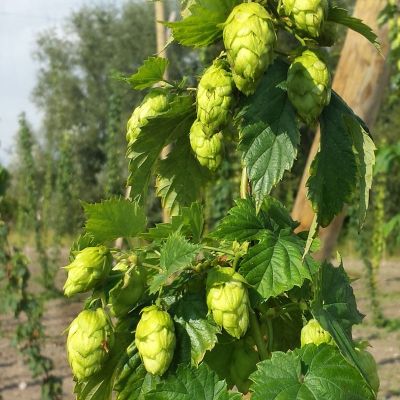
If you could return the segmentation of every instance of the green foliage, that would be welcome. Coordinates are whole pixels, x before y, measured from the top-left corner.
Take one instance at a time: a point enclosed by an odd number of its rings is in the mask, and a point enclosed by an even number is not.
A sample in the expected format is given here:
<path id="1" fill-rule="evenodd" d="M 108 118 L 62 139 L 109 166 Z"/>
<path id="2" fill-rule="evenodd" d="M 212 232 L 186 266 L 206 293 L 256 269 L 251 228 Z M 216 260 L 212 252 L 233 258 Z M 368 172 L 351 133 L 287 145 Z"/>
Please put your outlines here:
<path id="1" fill-rule="evenodd" d="M 256 372 L 249 377 L 255 382 L 250 389 L 255 392 L 252 397 L 255 400 L 270 400 L 280 398 L 312 400 L 317 399 L 335 400 L 358 399 L 374 399 L 373 395 L 355 368 L 345 361 L 338 350 L 331 346 L 325 344 L 320 346 L 308 345 L 302 349 L 285 354 L 280 352 L 275 353 L 271 359 L 260 363 Z"/>
<path id="2" fill-rule="evenodd" d="M 131 85 L 133 89 L 141 90 L 142 89 L 150 88 L 154 85 L 163 80 L 164 75 L 168 66 L 168 61 L 166 58 L 156 57 L 149 57 L 138 70 L 137 72 L 129 77 L 122 78 Z"/>
<path id="3" fill-rule="evenodd" d="M 41 400 L 60 400 L 62 393 L 62 382 L 60 378 L 52 375 L 53 363 L 51 359 L 42 354 L 42 345 L 45 338 L 45 331 L 42 323 L 43 311 L 43 300 L 29 291 L 28 286 L 30 282 L 30 273 L 28 267 L 28 261 L 24 254 L 17 248 L 10 245 L 8 237 L 9 233 L 8 226 L 0 220 L 0 293 L 2 300 L 0 308 L 0 313 L 5 314 L 11 313 L 17 321 L 14 335 L 11 342 L 18 351 L 31 372 L 32 377 L 40 379 L 41 389 Z"/>
<path id="4" fill-rule="evenodd" d="M 93 204 L 83 204 L 85 213 L 87 220 L 85 227 L 87 233 L 93 237 L 98 242 L 104 242 L 123 237 L 133 237 L 144 231 L 146 224 L 146 218 L 142 210 L 137 203 L 122 199 L 110 199 L 101 203 Z"/>
<path id="5" fill-rule="evenodd" d="M 306 72 L 312 75 L 310 88 L 312 118 L 305 118 L 297 99 L 287 93 L 310 79 L 294 74 L 288 84 L 289 63 L 308 46 L 314 48 L 318 43 L 314 33 L 324 29 L 324 18 L 300 21 L 297 14 L 290 23 L 274 2 L 240 3 L 229 0 L 219 2 L 199 0 L 181 4 L 187 6 L 184 19 L 175 23 L 167 23 L 177 41 L 192 47 L 216 45 L 223 31 L 225 48 L 204 72 L 196 90 L 185 80 L 162 81 L 165 62 L 157 58 L 148 59 L 135 75 L 127 79 L 137 89 L 157 82 L 161 87 L 151 89 L 140 106 L 133 111 L 128 127 L 129 184 L 133 201 L 112 199 L 98 204 L 84 204 L 87 220 L 84 232 L 74 245 L 69 273 L 98 242 L 104 246 L 117 237 L 126 238 L 124 248 L 109 248 L 107 264 L 87 259 L 77 279 L 84 286 L 88 277 L 85 270 L 99 269 L 101 276 L 84 289 L 94 289 L 85 302 L 86 311 L 99 309 L 114 316 L 114 334 L 126 333 L 126 341 L 110 342 L 110 356 L 98 373 L 87 380 L 75 373 L 77 399 L 82 400 L 110 400 L 115 390 L 117 400 L 134 399 L 240 399 L 249 392 L 254 399 L 373 399 L 376 380 L 362 361 L 352 340 L 352 327 L 362 321 L 345 268 L 317 262 L 313 255 L 318 246 L 313 243 L 320 225 L 326 226 L 357 193 L 360 226 L 365 218 L 374 160 L 374 146 L 365 125 L 334 92 L 329 104 L 330 72 L 314 53 Z M 317 217 L 311 232 L 297 232 L 298 223 L 291 218 L 288 209 L 269 193 L 293 166 L 301 140 L 300 120 L 312 123 L 320 113 L 321 149 L 312 165 L 309 192 Z M 209 235 L 205 233 L 205 219 L 201 202 L 206 184 L 213 185 L 213 175 L 223 165 L 223 144 L 237 145 L 243 164 L 240 192 L 241 197 Z M 169 222 L 147 227 L 144 210 L 148 189 L 155 175 L 157 179 L 157 193 L 171 217 Z M 312 317 L 328 344 L 300 346 L 301 330 Z M 283 27 L 296 41 L 289 57 L 282 50 L 271 65 L 274 45 Z M 114 295 L 136 277 L 140 290 L 131 297 Z M 319 1 L 310 0 L 307 12 L 319 14 Z M 360 22 L 340 19 L 368 36 Z M 232 90 L 231 73 L 237 90 Z M 262 59 L 259 64 L 253 62 L 259 55 Z M 314 89 L 322 92 L 314 98 Z"/>
<path id="6" fill-rule="evenodd" d="M 243 160 L 248 170 L 249 178 L 253 185 L 253 193 L 259 207 L 265 196 L 269 194 L 273 186 L 281 180 L 285 171 L 291 168 L 296 157 L 300 138 L 294 110 L 288 99 L 287 94 L 279 85 L 286 80 L 287 72 L 287 64 L 277 60 L 269 69 L 260 84 L 260 89 L 252 96 L 244 100 L 242 111 L 241 132 L 240 148 L 243 153 Z"/>

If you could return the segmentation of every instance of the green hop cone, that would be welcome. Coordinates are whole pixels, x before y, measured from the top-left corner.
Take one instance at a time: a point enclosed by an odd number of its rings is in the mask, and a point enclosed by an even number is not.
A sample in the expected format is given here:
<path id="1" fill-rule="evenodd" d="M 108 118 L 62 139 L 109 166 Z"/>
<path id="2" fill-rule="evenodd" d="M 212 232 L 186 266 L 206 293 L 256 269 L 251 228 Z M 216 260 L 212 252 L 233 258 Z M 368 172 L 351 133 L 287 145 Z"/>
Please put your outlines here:
<path id="1" fill-rule="evenodd" d="M 116 284 L 110 291 L 109 294 L 110 310 L 113 315 L 118 317 L 122 317 L 128 314 L 137 304 L 145 292 L 146 284 L 146 276 L 143 270 L 136 267 L 125 272 L 123 279 Z"/>
<path id="2" fill-rule="evenodd" d="M 273 60 L 273 53 L 277 38 L 270 14 L 260 4 L 254 3 L 242 3 L 234 8 L 226 21 L 224 26 L 223 37 L 224 43 L 227 53 L 228 60 L 231 66 L 234 81 L 238 89 L 246 95 L 249 95 L 255 92 L 259 81 L 266 70 Z"/>
<path id="3" fill-rule="evenodd" d="M 84 310 L 73 320 L 69 328 L 67 342 L 67 348 L 68 360 L 74 375 L 78 381 L 84 380 L 101 370 L 104 363 L 109 356 L 109 351 L 112 347 L 114 342 L 114 334 L 108 316 L 101 307 L 94 311 L 90 310 Z"/>
<path id="4" fill-rule="evenodd" d="M 225 70 L 222 63 L 217 61 L 206 70 L 199 82 L 197 93 L 197 118 L 202 124 L 205 130 L 211 135 L 217 132 L 228 123 L 230 110 L 233 100 L 233 90 L 234 86 L 231 73 Z"/>
<path id="5" fill-rule="evenodd" d="M 329 5 L 328 4 L 328 0 L 283 0 L 282 3 L 284 12 L 291 20 L 295 26 L 296 30 L 312 38 L 317 38 L 327 17 Z"/>
<path id="6" fill-rule="evenodd" d="M 312 344 L 319 345 L 325 343 L 330 344 L 334 344 L 333 339 L 329 333 L 321 327 L 318 321 L 312 318 L 301 330 L 301 347 L 302 347 L 308 344 Z"/>
<path id="7" fill-rule="evenodd" d="M 331 94 L 331 79 L 329 70 L 326 64 L 320 59 L 316 53 L 310 50 L 305 50 L 300 57 L 295 58 L 288 71 L 287 86 L 288 97 L 302 119 L 308 124 L 314 122 L 319 116 L 325 106 L 329 103 Z"/>
<path id="8" fill-rule="evenodd" d="M 190 143 L 193 150 L 199 162 L 202 166 L 206 167 L 212 171 L 216 170 L 220 164 L 222 160 L 222 156 L 223 138 L 222 132 L 216 133 L 210 137 L 205 133 L 203 125 L 197 119 L 193 124 L 190 131 Z"/>
<path id="9" fill-rule="evenodd" d="M 235 385 L 241 393 L 248 393 L 251 382 L 249 379 L 250 374 L 256 370 L 256 364 L 260 361 L 258 353 L 255 350 L 253 346 L 241 339 L 235 346 L 232 356 L 231 362 L 229 367 L 230 377 Z"/>
<path id="10" fill-rule="evenodd" d="M 68 276 L 64 286 L 64 292 L 65 296 L 69 297 L 77 293 L 88 291 L 93 288 L 107 277 L 112 267 L 112 258 L 109 249 L 104 246 L 99 246 L 95 247 L 88 247 L 80 251 L 72 262 L 64 268 L 68 270 Z"/>
<path id="11" fill-rule="evenodd" d="M 176 341 L 174 324 L 170 315 L 166 312 L 161 310 L 156 306 L 151 306 L 143 309 L 141 318 L 136 328 L 135 341 L 136 346 L 141 357 L 146 370 L 151 374 L 160 376 L 164 374 L 168 368 L 173 358 Z"/>
<path id="12" fill-rule="evenodd" d="M 127 130 L 126 137 L 128 144 L 133 144 L 137 138 L 140 133 L 142 127 L 148 123 L 148 118 L 155 116 L 163 112 L 167 111 L 169 104 L 169 98 L 168 94 L 165 90 L 161 89 L 152 89 L 144 98 L 142 102 L 139 106 L 135 108 L 127 124 Z"/>
<path id="13" fill-rule="evenodd" d="M 236 338 L 242 337 L 247 331 L 249 323 L 249 301 L 247 289 L 244 278 L 231 267 L 215 267 L 209 271 L 206 284 L 207 296 L 207 305 L 209 310 L 212 314 L 214 320 L 218 325 L 222 327 L 232 336 Z"/>

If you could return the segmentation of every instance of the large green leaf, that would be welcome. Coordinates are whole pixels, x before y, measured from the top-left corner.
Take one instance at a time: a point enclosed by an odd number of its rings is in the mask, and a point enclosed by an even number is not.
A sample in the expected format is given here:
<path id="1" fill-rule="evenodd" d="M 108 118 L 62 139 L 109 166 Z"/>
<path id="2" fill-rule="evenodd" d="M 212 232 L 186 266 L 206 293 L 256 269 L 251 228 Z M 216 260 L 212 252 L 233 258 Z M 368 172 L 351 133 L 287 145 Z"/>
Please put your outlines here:
<path id="1" fill-rule="evenodd" d="M 353 364 L 368 381 L 368 374 L 360 363 L 352 341 L 351 332 L 352 325 L 361 323 L 363 316 L 358 311 L 354 294 L 348 277 L 342 265 L 335 267 L 326 263 L 322 265 L 319 273 L 319 277 L 315 283 L 315 298 L 312 304 L 312 312 L 315 318 L 320 322 L 321 326 L 331 334 L 343 355 Z"/>
<path id="2" fill-rule="evenodd" d="M 367 25 L 363 23 L 360 19 L 352 17 L 347 10 L 339 7 L 334 6 L 329 8 L 328 20 L 346 26 L 351 29 L 359 33 L 363 36 L 369 41 L 378 49 L 380 49 L 379 43 L 377 39 L 377 36 L 372 29 Z"/>
<path id="3" fill-rule="evenodd" d="M 87 219 L 85 227 L 87 233 L 93 237 L 96 242 L 103 242 L 113 240 L 120 237 L 128 238 L 136 236 L 144 231 L 146 227 L 146 219 L 144 211 L 138 204 L 138 203 L 123 199 L 112 199 L 93 204 L 83 203 L 85 215 Z"/>
<path id="4" fill-rule="evenodd" d="M 169 376 L 157 385 L 156 389 L 145 395 L 145 400 L 241 400 L 241 394 L 228 392 L 225 381 L 218 381 L 218 376 L 203 363 L 197 368 L 191 368 L 182 366 L 177 369 L 176 374 Z"/>
<path id="5" fill-rule="evenodd" d="M 260 233 L 266 229 L 273 229 L 266 214 L 261 210 L 258 214 L 256 210 L 254 201 L 251 199 L 240 199 L 236 201 L 236 205 L 228 211 L 228 215 L 224 218 L 222 220 L 214 232 L 212 232 L 210 236 L 223 240 L 236 241 L 242 242 L 257 239 L 260 235 Z"/>
<path id="6" fill-rule="evenodd" d="M 163 208 L 167 209 L 171 215 L 178 215 L 183 206 L 188 206 L 196 201 L 200 199 L 201 194 L 209 176 L 208 171 L 203 167 L 199 163 L 194 156 L 189 141 L 189 135 L 184 135 L 173 147 L 167 158 L 161 161 L 158 168 L 157 191 L 157 195 L 161 197 Z"/>
<path id="7" fill-rule="evenodd" d="M 342 265 L 335 267 L 325 262 L 320 269 L 321 279 L 317 289 L 316 299 L 313 305 L 315 307 L 320 307 L 330 314 L 337 321 L 349 332 L 351 328 L 354 324 L 358 324 L 362 322 L 363 316 L 358 310 L 353 290 L 348 277 Z"/>
<path id="8" fill-rule="evenodd" d="M 136 140 L 128 149 L 128 156 L 130 160 L 129 168 L 130 174 L 128 182 L 132 187 L 131 195 L 134 199 L 138 199 L 143 202 L 152 175 L 156 164 L 159 159 L 161 151 L 165 145 L 184 135 L 188 135 L 191 126 L 195 117 L 195 109 L 192 96 L 180 96 L 175 99 L 170 106 L 169 110 L 155 117 L 151 117 L 146 125 L 140 129 L 140 133 Z"/>
<path id="9" fill-rule="evenodd" d="M 354 118 L 345 115 L 345 121 L 353 140 L 354 150 L 356 155 L 359 180 L 359 228 L 361 229 L 365 219 L 369 203 L 369 196 L 372 185 L 373 177 L 373 168 L 375 164 L 375 152 L 376 148 L 371 138 L 358 121 Z"/>
<path id="10" fill-rule="evenodd" d="M 185 207 L 181 208 L 180 215 L 172 216 L 170 222 L 157 224 L 154 228 L 150 228 L 148 233 L 141 235 L 145 238 L 155 240 L 160 240 L 167 239 L 173 232 L 181 232 L 186 237 L 190 237 L 192 241 L 198 243 L 201 239 L 202 234 L 204 227 L 204 218 L 202 206 L 198 203 L 194 203 L 189 207 Z"/>
<path id="11" fill-rule="evenodd" d="M 352 138 L 343 117 L 348 114 L 348 108 L 337 95 L 333 92 L 330 104 L 325 108 L 320 117 L 321 133 L 321 139 L 320 150 L 316 156 L 311 166 L 310 177 L 307 183 L 308 189 L 308 196 L 312 203 L 317 216 L 317 221 L 321 226 L 326 227 L 338 213 L 340 213 L 345 203 L 348 202 L 357 184 L 357 170 L 356 159 L 353 149 Z"/>
<path id="12" fill-rule="evenodd" d="M 172 282 L 181 272 L 189 267 L 196 257 L 200 249 L 200 245 L 191 244 L 180 234 L 177 232 L 171 235 L 162 246 L 160 252 L 160 265 L 161 271 L 153 277 L 150 287 L 150 293 L 155 293 L 164 285 L 172 284 Z"/>
<path id="13" fill-rule="evenodd" d="M 200 47 L 207 46 L 213 43 L 222 36 L 223 24 L 228 16 L 233 7 L 242 2 L 239 0 L 197 0 L 190 8 L 189 16 L 180 21 L 164 23 L 172 29 L 174 39 L 183 45 L 187 46 Z"/>
<path id="14" fill-rule="evenodd" d="M 288 228 L 277 233 L 266 231 L 265 232 L 261 241 L 250 249 L 241 264 L 239 272 L 244 276 L 249 284 L 253 286 L 264 299 L 277 296 L 288 290 L 292 289 L 295 286 L 301 286 L 305 279 L 311 279 L 311 275 L 318 270 L 318 264 L 309 256 L 303 257 L 305 242 L 292 233 Z"/>
<path id="15" fill-rule="evenodd" d="M 187 335 L 188 345 L 190 347 L 191 359 L 192 364 L 196 366 L 202 361 L 206 351 L 211 350 L 217 342 L 217 334 L 220 330 L 213 321 L 208 318 L 208 311 L 205 299 L 205 293 L 190 294 L 183 297 L 174 308 L 174 313 L 176 322 L 183 327 Z"/>
<path id="16" fill-rule="evenodd" d="M 372 400 L 374 397 L 356 369 L 348 363 L 334 346 L 324 344 L 319 346 L 307 345 L 303 349 L 292 352 L 284 353 L 279 352 L 273 353 L 272 358 L 258 364 L 258 370 L 249 377 L 253 382 L 251 388 L 253 400 L 275 400 L 279 399 L 302 400 Z"/>
<path id="17" fill-rule="evenodd" d="M 287 93 L 280 85 L 286 80 L 287 76 L 288 65 L 281 61 L 276 61 L 267 71 L 255 94 L 245 99 L 242 105 L 243 109 L 239 114 L 241 137 L 240 148 L 243 153 L 243 160 L 247 168 L 249 178 L 252 184 L 253 194 L 256 200 L 257 208 L 261 206 L 263 199 L 268 195 L 275 184 L 281 180 L 285 171 L 291 168 L 296 157 L 300 138 L 295 112 L 288 98 Z"/>
<path id="18" fill-rule="evenodd" d="M 260 238 L 265 230 L 279 230 L 287 228 L 294 228 L 298 225 L 292 219 L 286 208 L 277 200 L 268 195 L 261 206 L 261 208 L 257 213 L 255 202 L 250 198 L 237 200 L 235 206 L 228 211 L 228 215 L 220 222 L 215 231 L 210 234 L 211 237 L 224 240 L 244 242 L 245 241 L 256 240 Z"/>
<path id="19" fill-rule="evenodd" d="M 131 85 L 133 89 L 137 89 L 139 90 L 151 87 L 157 83 L 163 80 L 164 74 L 168 65 L 168 61 L 166 58 L 158 57 L 149 57 L 138 70 L 135 74 L 131 75 L 132 76 L 121 78 L 127 82 Z"/>

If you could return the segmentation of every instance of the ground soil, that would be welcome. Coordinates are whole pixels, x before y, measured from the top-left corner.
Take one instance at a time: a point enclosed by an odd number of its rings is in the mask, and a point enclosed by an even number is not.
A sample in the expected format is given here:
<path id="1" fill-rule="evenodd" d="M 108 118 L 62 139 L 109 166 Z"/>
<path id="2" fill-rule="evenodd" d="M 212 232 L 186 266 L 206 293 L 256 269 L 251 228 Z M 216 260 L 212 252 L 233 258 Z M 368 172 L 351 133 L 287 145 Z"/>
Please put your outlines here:
<path id="1" fill-rule="evenodd" d="M 367 339 L 371 345 L 370 351 L 375 357 L 378 363 L 381 382 L 381 388 L 378 399 L 400 400 L 400 329 L 392 330 L 385 328 L 377 328 L 372 325 L 370 317 L 366 317 L 363 324 L 354 330 L 355 339 Z M 10 317 L 0 316 L 2 337 L 0 337 L 0 396 L 4 400 L 20 399 L 25 400 L 40 400 L 40 381 L 31 378 L 27 365 L 21 359 L 10 343 L 10 337 L 17 322 Z M 44 322 L 48 337 L 44 350 L 46 354 L 54 360 L 55 368 L 54 374 L 63 379 L 64 400 L 74 400 L 72 379 L 65 357 L 65 338 L 63 331 L 80 310 L 81 304 L 59 298 L 50 301 L 46 307 Z M 381 300 L 386 317 L 393 320 L 400 319 L 400 260 L 385 261 L 380 272 L 380 282 Z M 345 267 L 352 278 L 360 278 L 353 283 L 360 310 L 365 314 L 370 314 L 368 292 L 365 284 L 362 263 L 356 260 L 345 260 Z M 57 285 L 61 286 L 65 275 L 62 271 L 57 278 Z"/>

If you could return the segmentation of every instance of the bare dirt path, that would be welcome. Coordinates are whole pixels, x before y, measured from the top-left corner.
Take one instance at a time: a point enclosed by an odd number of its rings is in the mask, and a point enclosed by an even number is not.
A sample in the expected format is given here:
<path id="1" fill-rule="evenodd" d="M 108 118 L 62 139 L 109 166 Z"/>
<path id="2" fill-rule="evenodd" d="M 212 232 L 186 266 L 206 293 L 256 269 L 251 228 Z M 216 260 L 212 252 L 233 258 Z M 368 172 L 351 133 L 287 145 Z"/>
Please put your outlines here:
<path id="1" fill-rule="evenodd" d="M 378 363 L 381 380 L 381 388 L 378 400 L 400 400 L 400 330 L 391 332 L 386 329 L 380 329 L 372 326 L 368 316 L 362 325 L 356 328 L 354 333 L 356 338 L 368 339 L 372 346 L 370 350 L 374 355 Z M 0 317 L 0 331 L 4 334 L 0 339 L 0 395 L 5 400 L 40 400 L 40 382 L 31 378 L 27 367 L 10 344 L 10 337 L 16 324 L 12 318 Z M 70 322 L 77 314 L 81 307 L 80 303 L 67 301 L 63 299 L 51 300 L 47 305 L 44 320 L 48 338 L 45 348 L 45 354 L 52 358 L 56 367 L 55 374 L 63 379 L 64 400 L 73 400 L 73 383 L 65 356 L 65 338 L 63 332 Z M 380 286 L 385 314 L 388 318 L 400 318 L 400 260 L 385 262 L 381 269 Z M 360 277 L 354 284 L 355 291 L 361 312 L 369 315 L 369 299 L 365 284 L 361 262 L 356 260 L 346 260 L 345 265 L 347 270 L 351 277 Z M 64 276 L 62 272 L 56 281 L 60 287 Z"/>

